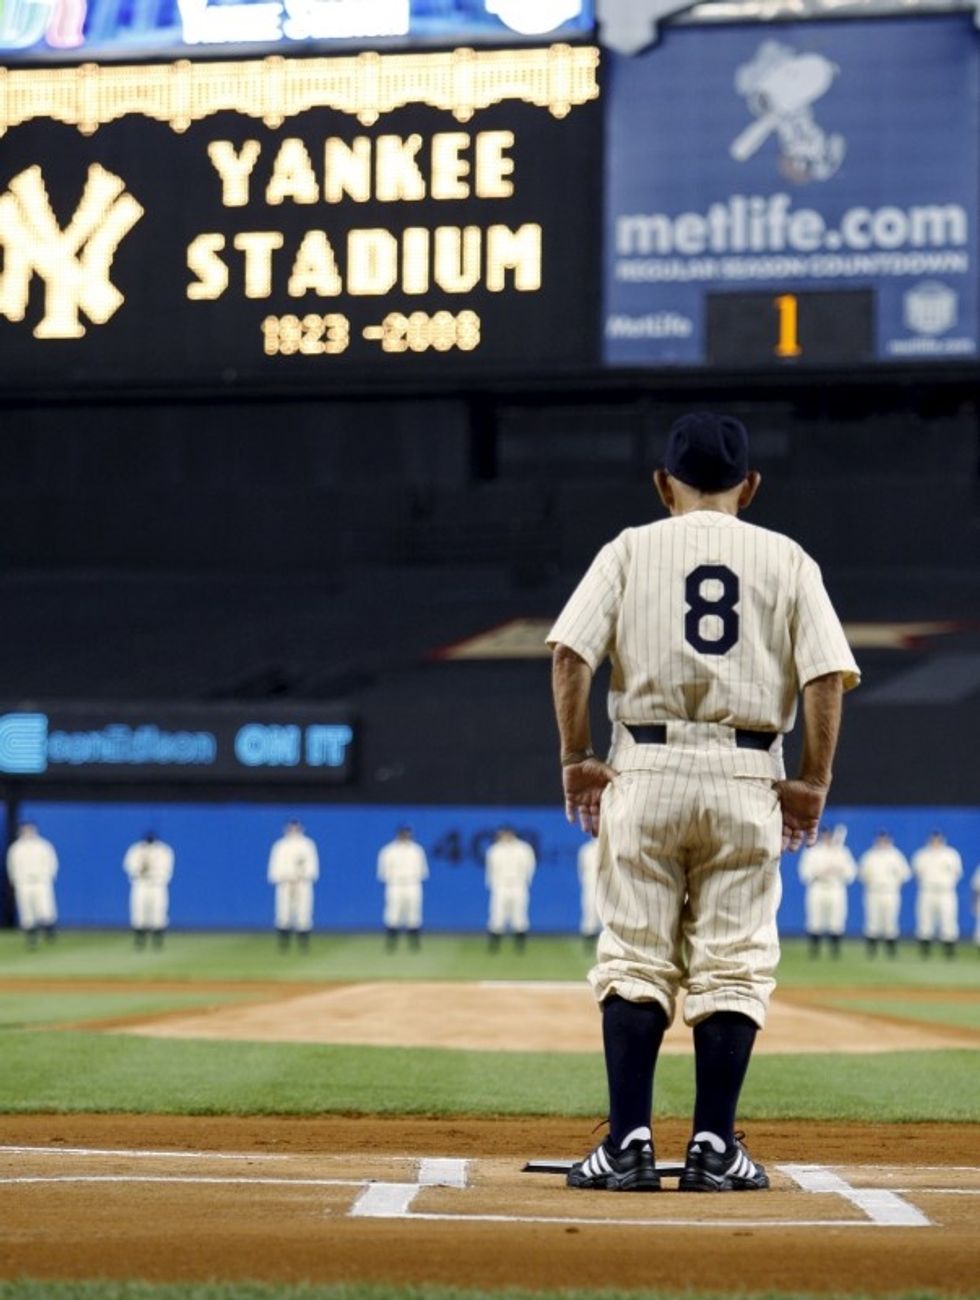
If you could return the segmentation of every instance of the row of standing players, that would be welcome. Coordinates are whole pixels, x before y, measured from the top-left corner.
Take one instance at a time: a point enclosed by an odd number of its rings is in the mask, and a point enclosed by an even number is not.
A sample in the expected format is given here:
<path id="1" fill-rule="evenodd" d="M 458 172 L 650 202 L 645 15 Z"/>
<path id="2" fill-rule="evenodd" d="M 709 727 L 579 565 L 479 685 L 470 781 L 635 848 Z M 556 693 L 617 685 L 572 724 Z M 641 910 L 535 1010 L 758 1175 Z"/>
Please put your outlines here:
<path id="1" fill-rule="evenodd" d="M 812 957 L 818 956 L 822 939 L 827 939 L 832 956 L 838 955 L 847 919 L 847 887 L 857 879 L 863 885 L 863 932 L 869 956 L 875 956 L 881 943 L 889 956 L 896 955 L 902 888 L 914 876 L 916 881 L 915 934 L 923 956 L 929 956 L 934 940 L 942 943 L 947 956 L 953 957 L 960 934 L 957 886 L 963 874 L 961 854 L 936 830 L 912 856 L 911 865 L 887 831 L 879 831 L 872 845 L 857 862 L 846 846 L 846 827 L 822 830 L 817 842 L 800 856 L 799 875 L 805 887 L 805 922 Z M 975 921 L 974 940 L 980 946 L 980 865 L 971 878 Z"/>
<path id="2" fill-rule="evenodd" d="M 294 938 L 299 947 L 307 947 L 313 926 L 314 886 L 319 877 L 318 848 L 297 820 L 289 821 L 270 852 L 267 879 L 274 888 L 274 922 L 280 946 L 287 950 Z M 486 882 L 489 893 L 488 942 L 495 952 L 504 934 L 510 931 L 518 948 L 523 948 L 529 927 L 529 890 L 536 866 L 534 850 L 508 827 L 501 827 L 486 854 Z M 20 925 L 30 945 L 36 945 L 39 932 L 52 940 L 56 932 L 57 912 L 54 885 L 58 870 L 57 852 L 32 822 L 22 823 L 7 855 L 7 871 L 14 891 Z M 394 948 L 403 931 L 411 948 L 420 946 L 423 914 L 423 882 L 430 876 L 426 854 L 405 825 L 379 853 L 376 874 L 384 886 L 384 924 L 387 947 Z M 150 831 L 126 851 L 122 866 L 130 881 L 130 923 L 138 947 L 162 945 L 169 920 L 169 889 L 174 867 L 174 850 Z M 590 841 L 579 854 L 583 935 L 594 937 L 600 928 L 595 906 L 596 842 Z"/>
<path id="3" fill-rule="evenodd" d="M 846 845 L 846 827 L 823 831 L 817 843 L 801 855 L 799 873 L 806 890 L 805 923 L 813 956 L 825 937 L 836 955 L 847 921 L 847 887 L 857 879 L 864 887 L 864 934 L 870 955 L 876 955 L 879 943 L 893 957 L 899 936 L 901 889 L 914 875 L 917 882 L 915 935 L 925 956 L 937 939 L 952 956 L 959 934 L 957 884 L 962 875 L 962 856 L 936 831 L 909 861 L 883 830 L 857 863 Z M 307 945 L 313 925 L 314 885 L 320 874 L 316 845 L 296 820 L 288 822 L 271 850 L 267 876 L 275 891 L 275 926 L 281 947 L 288 948 L 294 935 L 299 946 Z M 529 892 L 536 865 L 534 850 L 507 826 L 500 828 L 486 855 L 486 882 L 489 894 L 487 929 L 491 951 L 495 951 L 508 930 L 522 949 L 529 927 Z M 417 948 L 421 939 L 424 880 L 430 875 L 425 851 L 414 839 L 410 827 L 402 826 L 378 855 L 377 874 L 385 889 L 383 920 L 388 948 L 395 948 L 400 933 L 406 932 L 409 945 Z M 20 925 L 32 945 L 40 932 L 53 939 L 57 918 L 54 884 L 58 868 L 57 853 L 33 823 L 23 823 L 7 855 L 7 870 L 15 895 Z M 122 865 L 130 881 L 130 922 L 137 946 L 160 945 L 169 922 L 169 887 L 174 865 L 173 849 L 150 832 L 126 851 Z M 599 844 L 591 839 L 579 850 L 578 871 L 581 893 L 581 934 L 592 939 L 600 929 L 594 896 Z M 980 865 L 972 876 L 976 943 L 980 946 Z"/>

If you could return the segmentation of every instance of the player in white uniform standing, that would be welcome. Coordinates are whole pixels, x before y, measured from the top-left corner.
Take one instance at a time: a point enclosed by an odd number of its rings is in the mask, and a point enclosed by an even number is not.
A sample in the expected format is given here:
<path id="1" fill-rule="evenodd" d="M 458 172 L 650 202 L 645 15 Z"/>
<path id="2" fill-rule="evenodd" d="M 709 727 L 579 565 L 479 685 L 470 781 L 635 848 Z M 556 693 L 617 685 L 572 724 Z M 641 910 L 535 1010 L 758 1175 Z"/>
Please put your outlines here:
<path id="1" fill-rule="evenodd" d="M 599 854 L 598 839 L 590 838 L 580 847 L 577 862 L 580 891 L 580 931 L 586 946 L 590 950 L 601 928 L 597 907 L 597 885 Z"/>
<path id="2" fill-rule="evenodd" d="M 313 924 L 314 884 L 319 878 L 319 860 L 316 845 L 297 820 L 291 820 L 285 825 L 283 836 L 273 844 L 268 865 L 267 879 L 275 888 L 275 924 L 280 950 L 287 951 L 294 935 L 301 950 L 308 949 Z"/>
<path id="3" fill-rule="evenodd" d="M 931 834 L 926 844 L 913 855 L 911 866 L 917 880 L 916 919 L 916 934 L 923 957 L 930 954 L 932 940 L 937 937 L 943 942 L 947 957 L 954 957 L 959 933 L 957 885 L 962 875 L 962 862 L 960 854 L 947 843 L 944 835 L 937 831 Z"/>
<path id="4" fill-rule="evenodd" d="M 837 827 L 832 830 L 822 830 L 816 844 L 802 853 L 799 866 L 799 876 L 805 887 L 805 921 L 811 957 L 819 956 L 821 938 L 827 936 L 833 957 L 838 958 L 840 954 L 840 940 L 846 927 L 847 913 L 847 888 L 856 878 L 856 865 L 852 855 L 845 845 L 846 827 Z"/>
<path id="5" fill-rule="evenodd" d="M 888 957 L 895 958 L 897 951 L 901 894 L 901 888 L 912 876 L 907 859 L 894 844 L 890 834 L 880 830 L 871 847 L 860 858 L 858 877 L 864 888 L 864 932 L 868 956 L 876 956 L 879 941 L 884 941 Z"/>
<path id="6" fill-rule="evenodd" d="M 48 941 L 53 941 L 56 935 L 57 913 L 54 889 L 54 882 L 58 873 L 58 860 L 53 845 L 40 835 L 35 824 L 26 821 L 19 826 L 17 837 L 9 847 L 6 861 L 8 876 L 14 892 L 20 926 L 30 947 L 36 946 L 38 929 L 42 931 Z"/>
<path id="7" fill-rule="evenodd" d="M 512 828 L 504 826 L 497 831 L 495 840 L 488 849 L 485 861 L 486 885 L 490 895 L 489 902 L 488 931 L 490 952 L 498 951 L 503 933 L 508 929 L 513 933 L 516 947 L 520 952 L 524 949 L 529 925 L 529 892 L 536 866 L 535 854 L 530 844 L 516 836 Z"/>
<path id="8" fill-rule="evenodd" d="M 665 466 L 654 478 L 670 519 L 627 530 L 601 550 L 549 634 L 567 816 L 599 836 L 598 906 L 603 928 L 590 981 L 601 1008 L 610 1106 L 608 1138 L 568 1172 L 569 1187 L 651 1191 L 659 1189 L 650 1128 L 656 1059 L 681 986 L 686 989 L 684 1020 L 693 1027 L 696 1075 L 693 1130 L 679 1187 L 686 1192 L 767 1188 L 768 1179 L 734 1135 L 736 1108 L 757 1032 L 764 1024 L 778 956 L 779 850 L 814 843 L 831 779 L 844 691 L 859 682 L 858 670 L 814 561 L 789 538 L 741 522 L 736 516 L 754 497 L 760 477 L 748 468 L 748 436 L 738 420 L 706 413 L 682 417 L 670 431 Z M 594 672 L 607 656 L 611 659 L 609 710 L 614 730 L 608 765 L 595 756 L 590 741 L 589 698 Z M 800 776 L 784 780 L 781 735 L 793 726 L 800 689 L 803 693 L 804 739 Z"/>
<path id="9" fill-rule="evenodd" d="M 169 886 L 173 875 L 174 855 L 172 848 L 150 831 L 141 840 L 130 846 L 124 857 L 123 868 L 130 881 L 130 921 L 136 947 L 144 948 L 148 934 L 156 947 L 162 947 L 165 933 L 169 923 Z"/>
<path id="10" fill-rule="evenodd" d="M 423 883 L 429 876 L 427 857 L 421 845 L 414 841 L 411 829 L 406 826 L 398 827 L 394 840 L 383 847 L 378 857 L 377 870 L 378 879 L 385 884 L 384 921 L 387 949 L 392 950 L 396 947 L 399 931 L 403 929 L 407 932 L 410 948 L 419 949 L 421 942 L 423 891 Z"/>

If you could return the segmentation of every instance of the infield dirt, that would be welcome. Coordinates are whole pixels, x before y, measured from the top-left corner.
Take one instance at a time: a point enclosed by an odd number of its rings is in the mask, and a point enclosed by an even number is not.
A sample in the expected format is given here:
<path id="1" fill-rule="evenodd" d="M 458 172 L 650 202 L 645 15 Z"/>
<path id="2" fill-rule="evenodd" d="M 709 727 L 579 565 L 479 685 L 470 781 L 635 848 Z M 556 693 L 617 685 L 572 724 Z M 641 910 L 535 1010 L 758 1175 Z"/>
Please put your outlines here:
<path id="1" fill-rule="evenodd" d="M 725 1196 L 625 1196 L 567 1191 L 560 1176 L 522 1174 L 526 1157 L 577 1157 L 596 1141 L 583 1121 L 365 1118 L 267 1119 L 44 1115 L 0 1117 L 0 1273 L 4 1276 L 190 1279 L 351 1280 L 541 1287 L 647 1287 L 884 1292 L 920 1288 L 974 1295 L 980 1257 L 976 1220 L 980 1175 L 980 1126 L 759 1123 L 749 1135 L 752 1153 L 773 1168 L 773 1191 Z M 776 1167 L 795 1164 L 830 1166 L 856 1186 L 892 1190 L 929 1221 L 925 1226 L 879 1226 L 840 1196 L 804 1192 Z M 467 1161 L 467 1188 L 426 1187 L 410 1212 L 400 1217 L 356 1217 L 351 1210 L 367 1186 L 411 1182 L 425 1157 Z M 682 1123 L 658 1127 L 658 1155 L 680 1157 L 687 1134 Z"/>
<path id="2" fill-rule="evenodd" d="M 469 1050 L 601 1052 L 600 1021 L 591 992 L 584 983 L 459 982 L 443 983 L 377 981 L 298 991 L 275 987 L 245 1003 L 164 1014 L 136 1020 L 108 1022 L 107 1027 L 149 1037 L 349 1044 L 389 1047 L 443 1047 Z M 770 1008 L 767 1027 L 756 1043 L 758 1053 L 882 1052 L 936 1050 L 980 1045 L 980 1031 L 858 1012 L 839 1006 L 842 991 L 793 990 L 777 994 Z M 691 1035 L 679 1013 L 662 1046 L 665 1054 L 687 1054 L 692 1050 Z M 944 990 L 942 1000 L 953 1001 L 957 995 Z"/>

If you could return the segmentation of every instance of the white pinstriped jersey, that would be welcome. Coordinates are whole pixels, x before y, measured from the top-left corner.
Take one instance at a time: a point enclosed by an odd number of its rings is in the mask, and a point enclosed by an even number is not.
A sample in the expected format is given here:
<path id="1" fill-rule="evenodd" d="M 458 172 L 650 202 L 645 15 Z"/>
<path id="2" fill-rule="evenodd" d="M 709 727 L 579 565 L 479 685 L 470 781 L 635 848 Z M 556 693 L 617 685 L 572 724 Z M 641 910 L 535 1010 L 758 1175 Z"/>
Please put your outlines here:
<path id="1" fill-rule="evenodd" d="M 492 890 L 528 889 L 535 872 L 536 862 L 533 848 L 526 842 L 516 838 L 508 841 L 497 841 L 490 846 L 486 854 L 486 886 Z"/>
<path id="2" fill-rule="evenodd" d="M 805 884 L 850 884 L 856 878 L 856 865 L 850 851 L 842 845 L 819 843 L 803 851 L 799 865 L 800 880 Z"/>
<path id="3" fill-rule="evenodd" d="M 300 833 L 287 833 L 275 842 L 271 849 L 267 875 L 268 883 L 277 884 L 308 880 L 315 881 L 319 878 L 319 867 L 318 852 L 315 844 L 309 837 Z"/>
<path id="4" fill-rule="evenodd" d="M 34 884 L 47 883 L 54 881 L 58 873 L 58 860 L 53 845 L 41 836 L 19 837 L 9 847 L 6 860 L 9 879 L 15 889 Z"/>
<path id="5" fill-rule="evenodd" d="M 911 878 L 911 871 L 905 856 L 893 845 L 885 844 L 873 846 L 866 851 L 860 859 L 859 878 L 866 888 L 872 891 L 896 891 Z"/>
<path id="6" fill-rule="evenodd" d="M 416 885 L 427 879 L 429 875 L 427 859 L 423 848 L 414 841 L 400 841 L 396 839 L 384 846 L 378 855 L 377 874 L 379 880 L 390 886 Z"/>
<path id="7" fill-rule="evenodd" d="M 916 852 L 913 856 L 911 865 L 920 889 L 952 890 L 962 875 L 962 860 L 958 851 L 948 845 L 926 845 Z"/>
<path id="8" fill-rule="evenodd" d="M 697 722 L 784 733 L 794 726 L 799 688 L 820 675 L 841 671 L 846 690 L 858 684 L 860 673 L 814 561 L 791 539 L 718 511 L 698 510 L 626 531 L 601 549 L 548 635 L 548 644 L 564 643 L 595 669 L 608 654 L 612 668 L 608 710 L 613 723 Z"/>

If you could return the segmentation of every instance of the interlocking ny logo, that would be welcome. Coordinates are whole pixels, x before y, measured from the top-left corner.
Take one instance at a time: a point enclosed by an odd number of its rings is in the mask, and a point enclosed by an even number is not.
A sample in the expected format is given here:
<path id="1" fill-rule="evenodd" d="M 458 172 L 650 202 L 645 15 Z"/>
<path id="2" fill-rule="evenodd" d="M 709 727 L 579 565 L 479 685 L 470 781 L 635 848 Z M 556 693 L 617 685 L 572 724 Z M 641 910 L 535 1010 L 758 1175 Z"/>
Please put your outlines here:
<path id="1" fill-rule="evenodd" d="M 145 212 L 133 196 L 125 192 L 125 182 L 95 163 L 89 169 L 80 204 L 65 230 L 60 229 L 51 207 L 40 167 L 32 166 L 15 177 L 0 198 L 0 247 L 4 256 L 0 274 L 0 313 L 13 322 L 22 322 L 27 311 L 31 281 L 35 273 L 45 284 L 44 316 L 32 333 L 39 339 L 79 338 L 85 334 L 82 313 L 94 324 L 105 324 L 125 300 L 108 275 L 119 244 Z"/>

